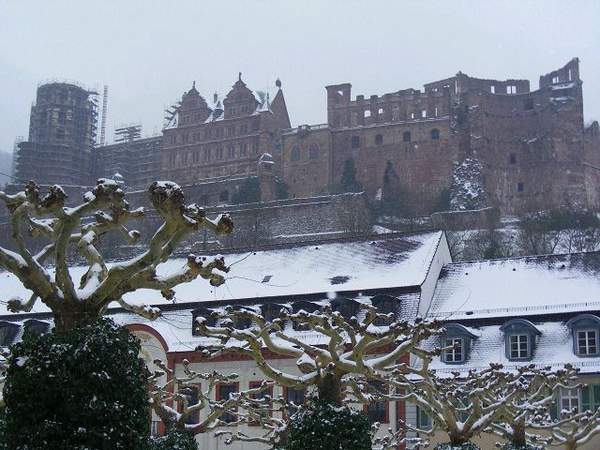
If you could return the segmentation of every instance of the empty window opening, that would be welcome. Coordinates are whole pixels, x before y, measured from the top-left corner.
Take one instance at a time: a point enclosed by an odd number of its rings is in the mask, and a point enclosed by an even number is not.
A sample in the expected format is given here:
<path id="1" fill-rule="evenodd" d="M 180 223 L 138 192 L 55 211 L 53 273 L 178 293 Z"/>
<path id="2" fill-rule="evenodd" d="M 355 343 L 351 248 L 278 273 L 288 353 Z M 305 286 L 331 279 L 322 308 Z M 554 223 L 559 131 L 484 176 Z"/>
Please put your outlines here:
<path id="1" fill-rule="evenodd" d="M 490 92 L 493 94 L 497 93 L 496 92 L 495 86 L 491 85 L 493 86 L 490 86 Z"/>
<path id="2" fill-rule="evenodd" d="M 403 134 L 403 142 L 411 142 L 411 135 L 410 131 L 405 131 Z"/>
<path id="3" fill-rule="evenodd" d="M 421 112 L 421 116 L 422 118 L 426 118 L 427 116 L 427 110 L 422 110 Z"/>
<path id="4" fill-rule="evenodd" d="M 293 148 L 291 152 L 291 160 L 294 161 L 299 161 L 300 159 L 300 150 L 297 146 Z"/>
<path id="5" fill-rule="evenodd" d="M 559 83 L 560 81 L 560 80 L 559 76 L 556 76 L 552 77 L 552 83 L 555 84 Z"/>
<path id="6" fill-rule="evenodd" d="M 359 148 L 360 146 L 360 137 L 358 136 L 352 136 L 351 141 L 351 147 L 354 148 Z"/>
<path id="7" fill-rule="evenodd" d="M 523 182 L 519 182 L 517 185 L 517 191 L 520 192 L 524 192 L 525 187 Z"/>
<path id="8" fill-rule="evenodd" d="M 517 162 L 517 155 L 515 153 L 511 153 L 509 158 L 510 164 L 516 164 Z"/>
<path id="9" fill-rule="evenodd" d="M 384 111 L 384 110 L 383 108 L 379 108 L 378 111 L 378 115 L 383 115 Z"/>
<path id="10" fill-rule="evenodd" d="M 364 113 L 364 117 L 367 118 L 371 117 L 371 111 L 369 110 L 365 110 Z"/>
<path id="11" fill-rule="evenodd" d="M 431 139 L 434 140 L 439 140 L 440 138 L 440 131 L 437 129 L 432 129 L 431 132 Z"/>
<path id="12" fill-rule="evenodd" d="M 375 136 L 375 144 L 379 146 L 383 144 L 383 136 L 380 134 L 379 134 Z"/>

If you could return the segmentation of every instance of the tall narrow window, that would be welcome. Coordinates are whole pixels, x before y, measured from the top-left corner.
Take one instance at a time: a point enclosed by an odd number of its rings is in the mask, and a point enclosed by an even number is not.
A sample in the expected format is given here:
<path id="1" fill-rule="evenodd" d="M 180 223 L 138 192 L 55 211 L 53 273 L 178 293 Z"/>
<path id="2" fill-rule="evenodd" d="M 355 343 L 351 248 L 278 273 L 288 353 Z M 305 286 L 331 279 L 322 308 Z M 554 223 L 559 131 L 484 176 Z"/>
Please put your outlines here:
<path id="1" fill-rule="evenodd" d="M 292 148 L 291 155 L 291 160 L 294 161 L 299 161 L 300 159 L 300 150 L 298 146 L 296 146 Z"/>
<path id="2" fill-rule="evenodd" d="M 376 422 L 383 423 L 389 423 L 388 414 L 388 405 L 387 401 L 372 401 L 366 405 L 366 412 L 370 423 L 372 424 Z M 387 388 L 383 383 L 379 382 L 370 382 L 369 384 L 373 387 L 376 392 L 386 393 L 385 392 Z"/>
<path id="3" fill-rule="evenodd" d="M 493 95 L 494 94 L 496 93 L 495 86 L 491 85 L 493 86 L 490 86 L 490 91 Z"/>
<path id="4" fill-rule="evenodd" d="M 444 362 L 449 363 L 458 363 L 463 362 L 464 358 L 463 338 L 448 338 L 444 340 L 444 346 L 448 348 L 444 352 Z"/>
<path id="5" fill-rule="evenodd" d="M 439 129 L 432 129 L 431 132 L 431 139 L 434 140 L 439 140 L 440 138 L 440 133 Z"/>
<path id="6" fill-rule="evenodd" d="M 193 385 L 191 386 L 187 386 L 184 391 L 185 395 L 186 405 L 188 407 L 198 404 L 199 399 L 200 385 Z M 197 424 L 199 421 L 199 410 L 200 409 L 196 410 L 187 418 L 186 423 L 189 424 Z"/>
<path id="7" fill-rule="evenodd" d="M 368 110 L 364 110 L 364 118 L 368 118 L 371 117 L 371 111 L 367 109 Z"/>
<path id="8" fill-rule="evenodd" d="M 561 411 L 572 411 L 570 410 L 578 411 L 580 403 L 579 398 L 579 393 L 577 388 L 570 388 L 572 389 L 564 388 L 560 388 L 560 405 Z"/>
<path id="9" fill-rule="evenodd" d="M 410 131 L 405 131 L 403 134 L 403 142 L 411 142 L 411 135 Z"/>
<path id="10" fill-rule="evenodd" d="M 360 137 L 358 136 L 352 136 L 351 139 L 351 147 L 354 148 L 359 148 L 360 146 Z"/>
<path id="11" fill-rule="evenodd" d="M 238 391 L 238 387 L 237 383 L 235 384 L 219 384 L 217 391 L 217 396 L 216 400 L 219 401 L 226 400 L 230 398 L 232 394 L 236 393 Z M 226 423 L 231 423 L 236 420 L 236 416 L 232 413 L 226 412 L 219 419 Z"/>
<path id="12" fill-rule="evenodd" d="M 309 159 L 314 160 L 318 159 L 319 157 L 319 148 L 317 144 L 311 144 L 309 148 Z"/>
<path id="13" fill-rule="evenodd" d="M 530 357 L 530 350 L 529 335 L 525 334 L 523 335 L 512 335 L 509 337 L 510 351 L 510 359 L 526 359 Z"/>
<path id="14" fill-rule="evenodd" d="M 383 136 L 381 134 L 377 134 L 375 137 L 375 145 L 379 146 L 383 144 Z"/>
<path id="15" fill-rule="evenodd" d="M 581 330 L 577 332 L 577 346 L 578 354 L 582 356 L 589 356 L 598 354 L 597 330 Z"/>
<path id="16" fill-rule="evenodd" d="M 524 192 L 525 188 L 525 187 L 523 182 L 519 182 L 517 185 L 517 191 L 520 192 Z"/>
<path id="17" fill-rule="evenodd" d="M 511 153 L 509 159 L 510 164 L 516 164 L 517 162 L 517 155 L 515 153 Z"/>

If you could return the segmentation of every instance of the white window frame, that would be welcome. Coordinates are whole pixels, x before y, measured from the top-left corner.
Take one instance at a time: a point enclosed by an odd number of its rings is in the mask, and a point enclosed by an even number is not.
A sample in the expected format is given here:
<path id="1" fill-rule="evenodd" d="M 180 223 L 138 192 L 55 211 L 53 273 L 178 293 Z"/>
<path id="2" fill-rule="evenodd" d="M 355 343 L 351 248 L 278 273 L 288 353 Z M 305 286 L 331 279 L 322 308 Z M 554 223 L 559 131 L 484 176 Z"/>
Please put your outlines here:
<path id="1" fill-rule="evenodd" d="M 598 355 L 598 329 L 577 329 L 575 334 L 577 355 L 584 356 L 593 356 Z M 588 339 L 588 333 L 594 333 L 594 342 L 595 352 L 591 353 L 589 350 L 590 345 Z M 583 349 L 580 345 L 580 333 L 585 333 L 585 340 L 586 338 L 585 349 L 586 349 L 585 353 L 581 351 Z"/>
<path id="2" fill-rule="evenodd" d="M 571 410 L 575 409 L 579 411 L 581 403 L 581 394 L 580 389 L 576 388 L 562 388 L 561 386 L 559 393 L 559 405 L 560 409 L 558 414 L 562 416 L 562 411 L 567 410 Z"/>
<path id="3" fill-rule="evenodd" d="M 465 358 L 465 347 L 464 338 L 460 337 L 445 337 L 444 340 L 444 347 L 448 347 L 453 346 L 453 348 L 448 349 L 444 350 L 444 354 L 443 355 L 445 363 L 460 363 L 464 362 Z M 457 350 L 456 342 L 460 343 L 459 344 L 458 351 Z M 460 355 L 460 359 L 456 358 L 458 353 Z"/>
<path id="4" fill-rule="evenodd" d="M 510 334 L 509 337 L 509 358 L 512 360 L 525 360 L 531 358 L 531 338 L 529 334 Z M 523 355 L 520 353 L 522 352 L 521 345 L 522 343 L 521 338 L 525 338 L 525 354 Z M 515 344 L 517 345 L 516 352 L 516 356 L 513 352 L 513 338 L 516 338 Z"/>

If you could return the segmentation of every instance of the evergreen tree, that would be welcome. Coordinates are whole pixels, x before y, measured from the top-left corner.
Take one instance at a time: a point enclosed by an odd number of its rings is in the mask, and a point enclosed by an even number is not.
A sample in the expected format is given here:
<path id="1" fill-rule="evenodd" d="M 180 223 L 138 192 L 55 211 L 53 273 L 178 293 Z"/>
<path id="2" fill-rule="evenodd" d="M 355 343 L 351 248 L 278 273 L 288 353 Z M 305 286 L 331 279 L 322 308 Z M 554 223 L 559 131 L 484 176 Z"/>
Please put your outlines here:
<path id="1" fill-rule="evenodd" d="M 23 341 L 13 346 L 3 393 L 6 406 L 6 440 L 9 448 L 24 450 L 87 450 L 91 449 L 122 450 L 146 450 L 149 432 L 149 407 L 146 389 L 147 373 L 144 362 L 139 358 L 140 343 L 132 334 L 107 319 L 101 319 L 94 323 L 78 327 L 66 332 L 53 332 L 39 336 L 32 333 L 26 333 Z"/>
<path id="2" fill-rule="evenodd" d="M 261 193 L 260 184 L 258 178 L 254 177 L 247 177 L 240 186 L 237 191 L 233 194 L 231 199 L 233 204 L 238 204 L 259 202 L 261 198 Z"/>
<path id="3" fill-rule="evenodd" d="M 362 191 L 362 186 L 356 179 L 356 169 L 355 164 L 353 159 L 345 159 L 341 180 L 341 187 L 343 192 L 358 192 Z"/>

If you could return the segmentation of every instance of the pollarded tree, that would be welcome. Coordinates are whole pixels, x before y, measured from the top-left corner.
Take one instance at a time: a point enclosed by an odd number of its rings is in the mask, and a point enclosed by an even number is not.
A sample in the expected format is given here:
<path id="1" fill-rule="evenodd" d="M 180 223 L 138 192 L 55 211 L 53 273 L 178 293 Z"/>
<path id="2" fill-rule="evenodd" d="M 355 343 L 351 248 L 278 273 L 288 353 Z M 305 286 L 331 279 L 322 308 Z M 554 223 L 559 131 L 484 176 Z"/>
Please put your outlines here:
<path id="1" fill-rule="evenodd" d="M 214 286 L 224 283 L 223 273 L 228 270 L 222 258 L 216 258 L 211 261 L 190 254 L 186 268 L 163 277 L 156 274 L 157 266 L 166 261 L 184 237 L 202 228 L 207 228 L 218 234 L 226 234 L 232 232 L 233 224 L 226 214 L 213 221 L 206 217 L 204 209 L 194 204 L 186 205 L 182 189 L 173 182 L 154 182 L 149 189 L 151 202 L 163 222 L 151 239 L 145 252 L 129 261 L 108 266 L 96 246 L 99 239 L 109 231 L 118 231 L 131 241 L 136 241 L 141 234 L 135 230 L 128 230 L 124 225 L 129 219 L 142 217 L 144 208 L 130 210 L 123 191 L 115 180 L 99 179 L 94 189 L 86 193 L 82 203 L 74 207 L 65 207 L 66 194 L 60 186 L 52 186 L 46 195 L 42 196 L 35 182 L 28 182 L 24 190 L 12 196 L 0 191 L 0 198 L 10 211 L 11 235 L 17 251 L 0 248 L 0 267 L 14 274 L 32 294 L 29 300 L 11 299 L 7 307 L 13 312 L 30 311 L 38 298 L 54 312 L 55 327 L 60 330 L 73 329 L 77 324 L 94 321 L 112 302 L 117 302 L 123 307 L 149 318 L 155 318 L 160 312 L 156 309 L 127 303 L 123 298 L 125 294 L 142 288 L 159 290 L 165 298 L 173 298 L 173 288 L 179 284 L 190 281 L 199 276 L 209 280 Z M 77 284 L 69 270 L 68 254 L 72 247 L 86 260 L 88 268 Z M 32 237 L 42 236 L 51 241 L 36 255 L 27 248 L 23 233 L 25 227 Z M 54 264 L 54 275 L 45 268 L 51 256 Z"/>
<path id="2" fill-rule="evenodd" d="M 589 411 L 579 412 L 572 410 L 566 410 L 561 412 L 562 418 L 555 420 L 541 420 L 539 423 L 530 425 L 534 430 L 550 432 L 551 436 L 550 446 L 554 446 L 562 448 L 566 450 L 576 450 L 590 441 L 595 436 L 600 434 L 600 408 L 595 411 Z"/>
<path id="3" fill-rule="evenodd" d="M 509 448 L 519 449 L 536 448 L 541 444 L 549 441 L 548 436 L 541 435 L 532 433 L 532 428 L 539 424 L 541 418 L 548 417 L 558 390 L 572 386 L 577 372 L 572 366 L 568 365 L 561 369 L 555 370 L 548 368 L 537 368 L 533 365 L 520 367 L 507 373 L 509 378 L 505 384 L 500 385 L 495 395 L 502 398 L 510 396 L 511 401 L 505 405 L 504 413 L 499 421 L 491 424 L 489 431 L 501 436 L 508 442 Z"/>
<path id="4" fill-rule="evenodd" d="M 254 422 L 257 416 L 269 411 L 272 401 L 269 396 L 259 396 L 273 384 L 265 381 L 260 386 L 244 391 L 233 393 L 227 398 L 214 400 L 217 385 L 222 383 L 229 384 L 238 379 L 238 374 L 225 375 L 215 371 L 208 373 L 199 372 L 192 370 L 188 361 L 183 361 L 183 376 L 178 376 L 160 360 L 154 360 L 160 370 L 153 374 L 150 379 L 151 391 L 150 395 L 152 408 L 168 429 L 177 429 L 193 435 L 206 433 L 218 427 L 226 426 L 231 427 L 250 421 Z M 159 381 L 167 375 L 166 382 Z M 179 411 L 174 405 L 179 404 Z M 239 411 L 240 407 L 246 411 Z"/>
<path id="5" fill-rule="evenodd" d="M 406 400 L 412 402 L 431 418 L 432 428 L 428 430 L 415 430 L 424 435 L 430 435 L 440 429 L 448 435 L 449 445 L 460 448 L 468 444 L 473 437 L 478 435 L 500 419 L 505 413 L 506 408 L 520 392 L 519 387 L 507 392 L 506 387 L 513 377 L 498 364 L 492 364 L 489 368 L 479 371 L 471 370 L 466 373 L 453 372 L 448 376 L 438 376 L 435 371 L 428 368 L 434 357 L 435 352 L 423 353 L 416 351 L 422 362 L 419 367 L 410 367 L 405 364 L 399 365 L 394 371 L 394 375 L 388 382 L 394 390 L 387 398 L 397 400 Z"/>
<path id="6" fill-rule="evenodd" d="M 382 314 L 373 306 L 361 303 L 356 315 L 346 318 L 329 303 L 311 313 L 300 309 L 296 314 L 288 307 L 280 308 L 279 317 L 269 321 L 261 314 L 251 309 L 226 307 L 223 311 L 214 313 L 219 321 L 218 326 L 208 326 L 206 318 L 197 318 L 198 330 L 201 335 L 216 338 L 213 344 L 198 349 L 213 356 L 227 352 L 233 352 L 249 356 L 254 360 L 266 377 L 285 387 L 300 389 L 315 388 L 319 399 L 329 403 L 341 405 L 350 385 L 356 386 L 356 378 L 365 379 L 380 378 L 388 368 L 417 349 L 423 340 L 438 332 L 440 327 L 437 322 L 418 321 L 412 322 L 397 320 L 393 313 Z M 300 374 L 287 373 L 272 366 L 264 350 L 282 357 L 293 359 Z M 311 333 L 311 344 L 302 338 L 302 330 Z M 249 323 L 249 328 L 241 329 L 236 324 Z M 342 306 L 344 299 L 335 304 Z"/>

